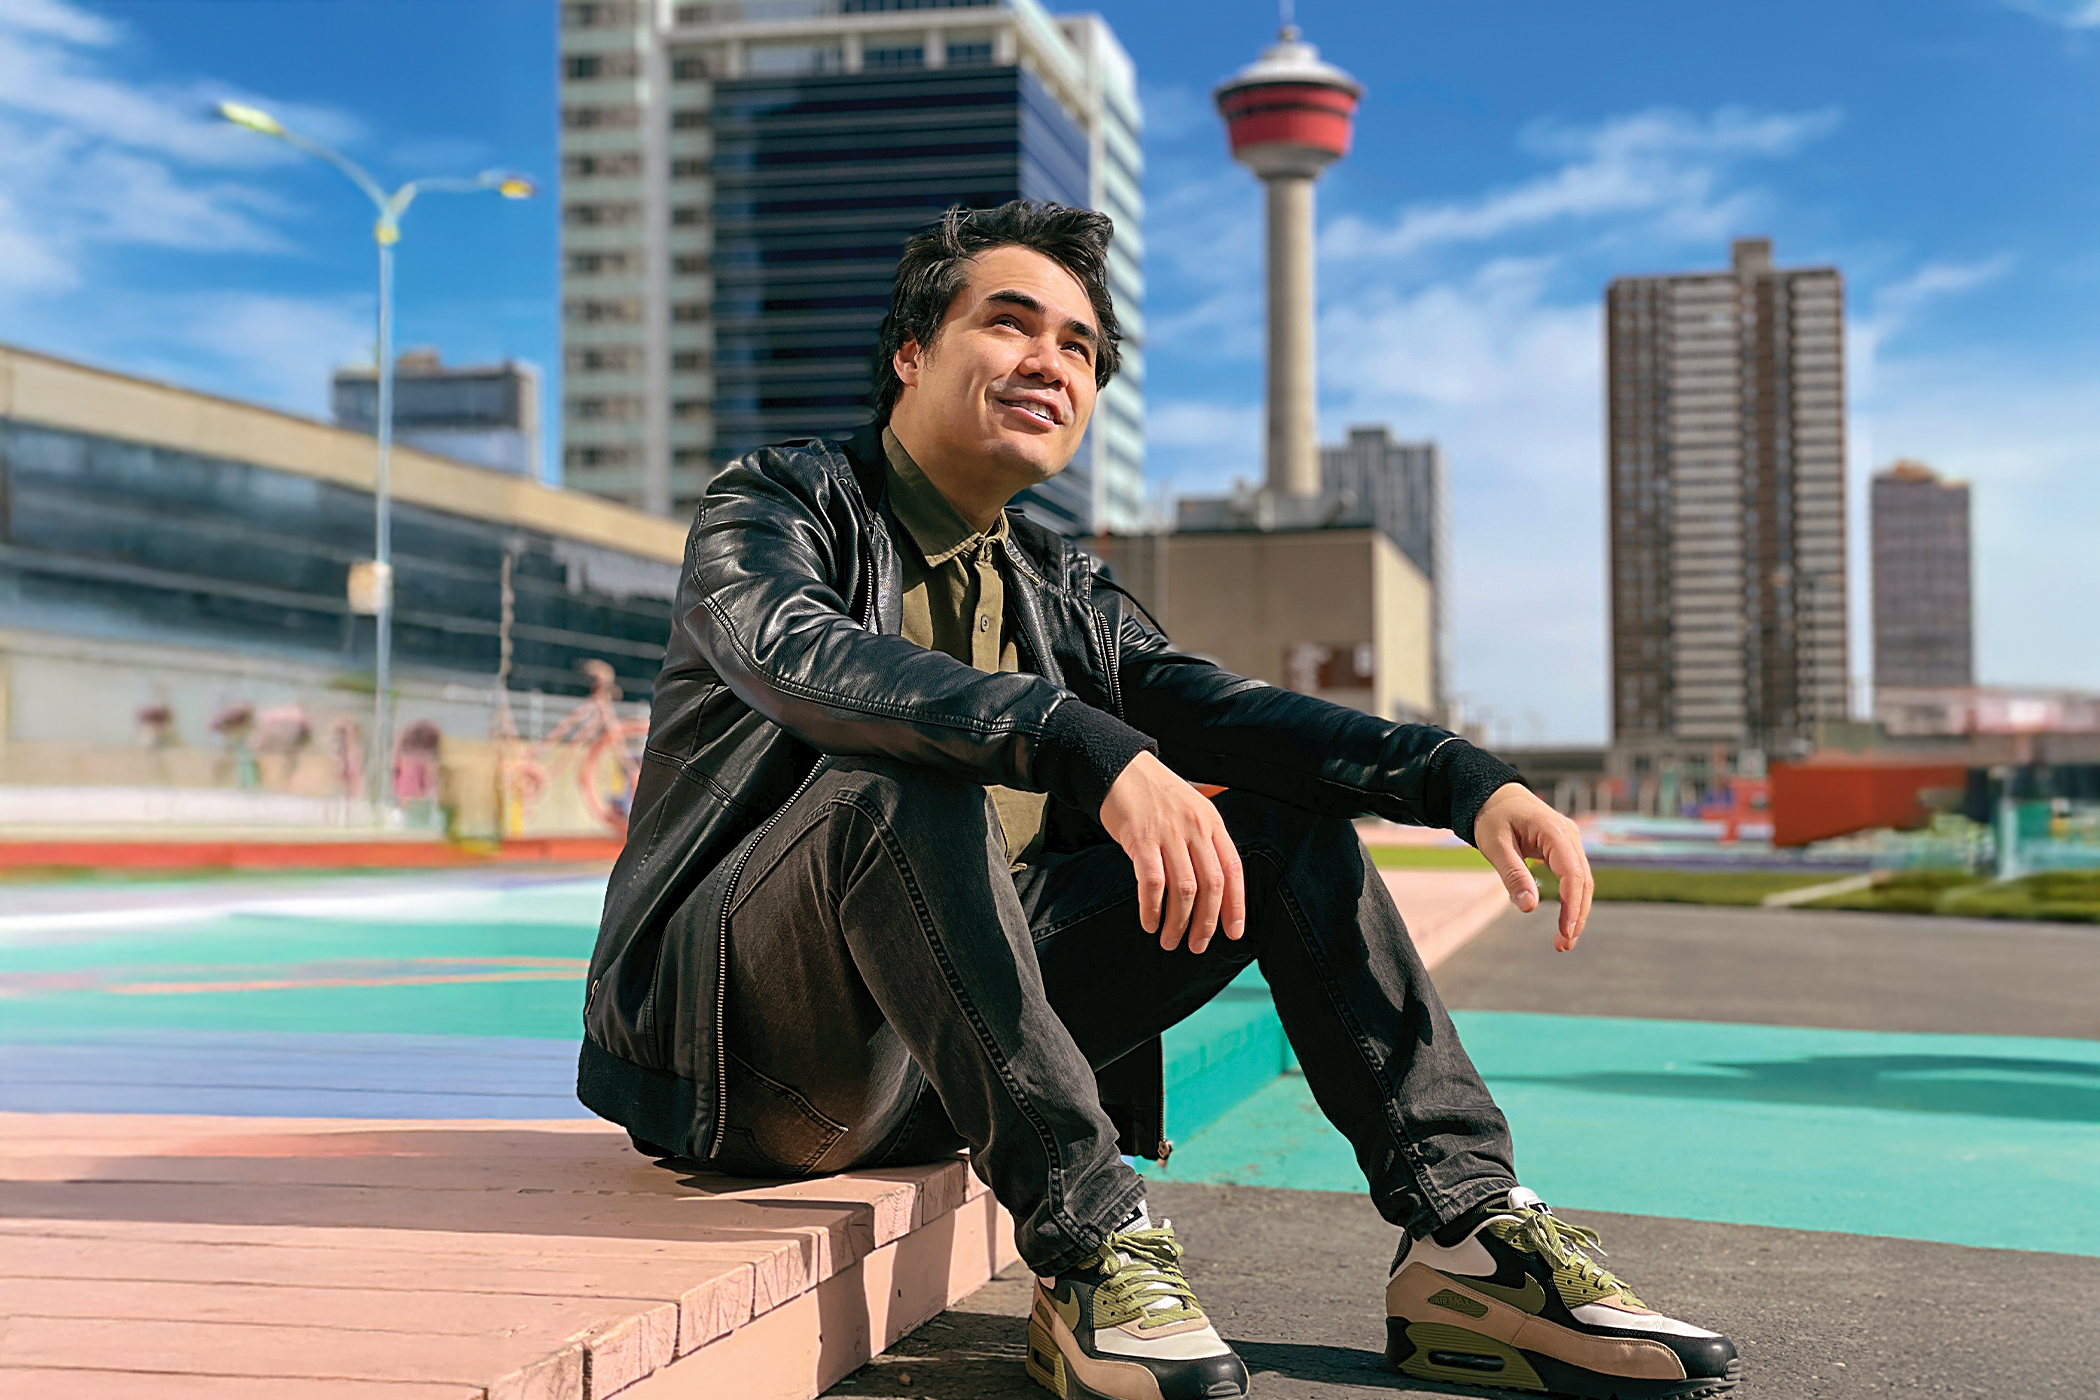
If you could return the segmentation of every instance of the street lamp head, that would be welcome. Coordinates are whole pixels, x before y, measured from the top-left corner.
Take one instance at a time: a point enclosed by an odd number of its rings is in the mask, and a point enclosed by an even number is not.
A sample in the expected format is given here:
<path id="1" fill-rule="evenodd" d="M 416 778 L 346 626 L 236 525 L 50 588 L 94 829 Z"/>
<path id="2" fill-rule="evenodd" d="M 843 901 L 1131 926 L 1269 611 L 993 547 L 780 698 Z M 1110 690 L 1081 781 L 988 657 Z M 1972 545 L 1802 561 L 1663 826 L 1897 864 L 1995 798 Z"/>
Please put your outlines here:
<path id="1" fill-rule="evenodd" d="M 501 197 L 512 199 L 527 199 L 536 195 L 536 185 L 529 179 L 521 176 L 509 175 L 497 179 L 496 188 Z"/>
<path id="2" fill-rule="evenodd" d="M 230 101 L 222 101 L 216 105 L 216 114 L 228 122 L 265 135 L 282 137 L 286 134 L 285 129 L 276 119 L 258 108 Z"/>

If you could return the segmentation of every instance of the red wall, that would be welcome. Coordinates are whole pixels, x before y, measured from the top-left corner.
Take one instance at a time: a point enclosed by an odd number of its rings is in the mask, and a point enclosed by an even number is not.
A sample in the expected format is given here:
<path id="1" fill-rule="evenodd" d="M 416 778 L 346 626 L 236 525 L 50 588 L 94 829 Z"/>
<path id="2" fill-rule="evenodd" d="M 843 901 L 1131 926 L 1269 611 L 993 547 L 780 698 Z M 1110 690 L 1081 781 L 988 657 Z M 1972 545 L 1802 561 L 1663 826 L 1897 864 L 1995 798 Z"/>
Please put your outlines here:
<path id="1" fill-rule="evenodd" d="M 1917 828 L 1927 824 L 1931 816 L 1918 799 L 1924 789 L 1965 787 L 1967 768 L 1953 765 L 1811 762 L 1803 764 L 1774 764 L 1770 770 L 1774 846 L 1790 847 L 1876 827 Z"/>

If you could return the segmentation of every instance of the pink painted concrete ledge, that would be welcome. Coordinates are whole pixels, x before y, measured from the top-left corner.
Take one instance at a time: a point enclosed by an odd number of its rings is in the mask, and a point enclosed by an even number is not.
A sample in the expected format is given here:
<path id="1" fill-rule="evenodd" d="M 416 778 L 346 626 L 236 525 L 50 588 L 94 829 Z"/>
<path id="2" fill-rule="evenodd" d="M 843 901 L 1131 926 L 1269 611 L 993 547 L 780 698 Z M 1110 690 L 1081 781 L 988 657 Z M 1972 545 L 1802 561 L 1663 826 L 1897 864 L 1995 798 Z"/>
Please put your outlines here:
<path id="1" fill-rule="evenodd" d="M 806 1400 L 1013 1261 L 1010 1221 L 960 1161 L 778 1185 L 664 1170 L 634 1154 L 620 1131 L 590 1122 L 425 1122 L 0 1113 L 0 1391 L 98 1400 L 316 1396 L 320 1400 L 597 1400 L 610 1395 Z"/>

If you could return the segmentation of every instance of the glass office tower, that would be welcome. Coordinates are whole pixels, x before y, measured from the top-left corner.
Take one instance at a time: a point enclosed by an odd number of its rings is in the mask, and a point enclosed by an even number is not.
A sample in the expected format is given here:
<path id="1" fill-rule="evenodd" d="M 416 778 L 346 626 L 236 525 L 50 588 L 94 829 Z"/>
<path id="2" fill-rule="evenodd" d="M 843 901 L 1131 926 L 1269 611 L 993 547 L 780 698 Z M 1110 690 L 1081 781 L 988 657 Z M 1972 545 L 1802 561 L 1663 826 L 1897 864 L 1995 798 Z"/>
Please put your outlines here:
<path id="1" fill-rule="evenodd" d="M 688 514 L 720 465 L 758 444 L 811 434 L 846 435 L 870 417 L 871 352 L 903 240 L 953 206 L 985 207 L 1023 196 L 1104 210 L 1118 224 L 1110 277 L 1126 335 L 1124 372 L 1101 398 L 1085 443 L 1067 471 L 1023 501 L 1039 519 L 1068 534 L 1137 527 L 1142 521 L 1142 214 L 1134 70 L 1097 16 L 1050 17 L 1031 0 L 807 0 L 653 6 L 600 2 L 564 4 L 565 480 L 663 513 Z"/>

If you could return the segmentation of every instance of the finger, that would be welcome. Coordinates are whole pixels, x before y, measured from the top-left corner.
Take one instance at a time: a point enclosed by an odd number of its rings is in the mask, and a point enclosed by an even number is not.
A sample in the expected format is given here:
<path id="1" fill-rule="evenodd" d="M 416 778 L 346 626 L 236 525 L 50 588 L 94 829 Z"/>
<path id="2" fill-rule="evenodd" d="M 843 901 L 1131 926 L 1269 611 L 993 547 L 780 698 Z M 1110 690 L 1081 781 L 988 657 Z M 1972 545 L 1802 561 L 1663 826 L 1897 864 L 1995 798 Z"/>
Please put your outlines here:
<path id="1" fill-rule="evenodd" d="M 1546 862 L 1559 879 L 1561 907 L 1555 946 L 1563 952 L 1572 949 L 1582 933 L 1594 891 L 1594 880 L 1585 855 L 1578 841 L 1565 830 L 1554 832 L 1548 841 L 1545 853 Z"/>
<path id="2" fill-rule="evenodd" d="M 1163 896 L 1166 882 L 1160 851 L 1156 845 L 1148 845 L 1132 856 L 1138 891 L 1138 908 L 1141 927 L 1149 934 L 1159 931 Z"/>
<path id="3" fill-rule="evenodd" d="M 1536 882 L 1524 862 L 1509 827 L 1502 826 L 1491 832 L 1481 843 L 1479 848 L 1501 878 L 1512 904 L 1522 912 L 1528 913 L 1537 908 L 1539 900 Z"/>
<path id="4" fill-rule="evenodd" d="M 1217 930 L 1224 889 L 1224 873 L 1207 833 L 1200 830 L 1189 841 L 1192 864 L 1198 878 L 1199 888 L 1189 931 L 1189 945 L 1192 952 L 1199 954 L 1206 950 Z"/>
<path id="5" fill-rule="evenodd" d="M 1159 933 L 1162 948 L 1171 952 L 1177 947 L 1185 933 L 1198 889 L 1197 881 L 1187 845 L 1182 842 L 1171 842 L 1163 848 L 1166 877 L 1166 902 Z"/>
<path id="6" fill-rule="evenodd" d="M 1212 839 L 1225 877 L 1224 899 L 1221 912 L 1226 936 L 1236 941 L 1245 934 L 1246 908 L 1243 864 L 1229 833 L 1220 820 Z"/>

